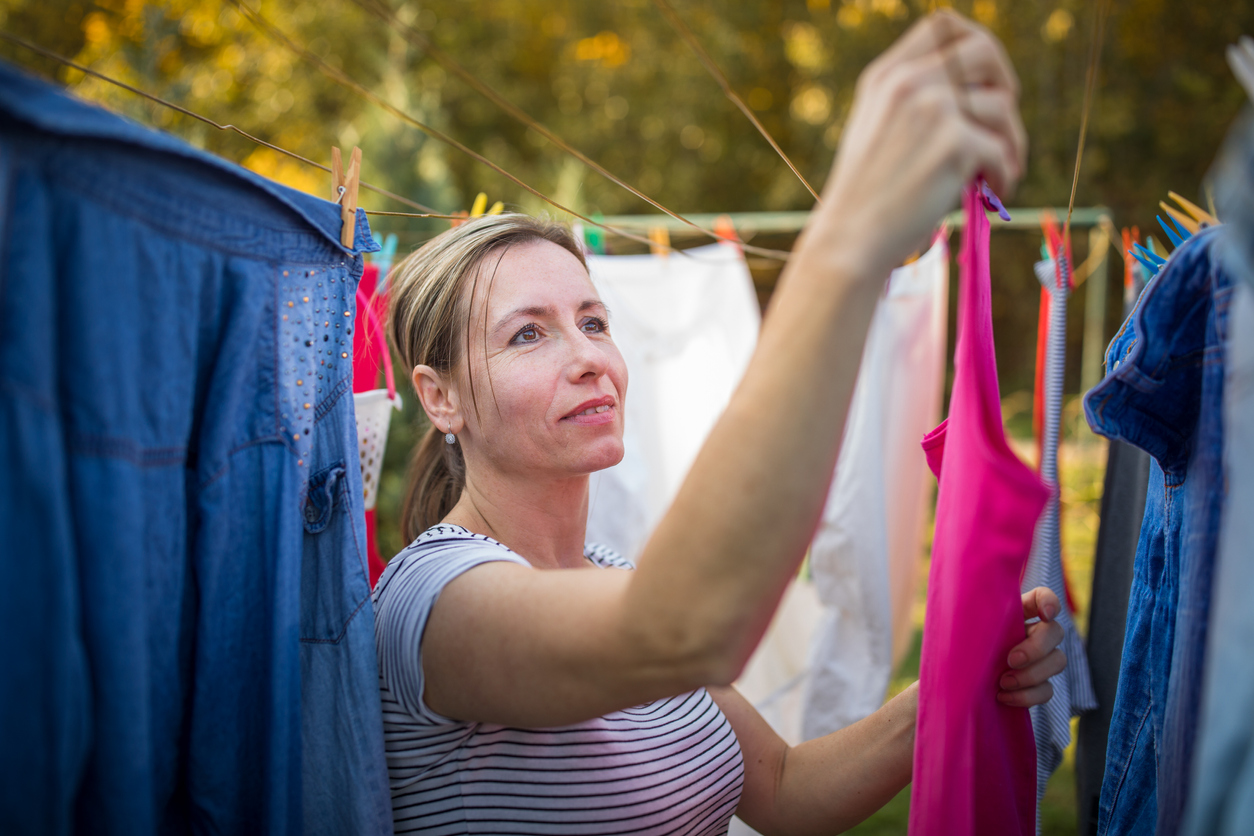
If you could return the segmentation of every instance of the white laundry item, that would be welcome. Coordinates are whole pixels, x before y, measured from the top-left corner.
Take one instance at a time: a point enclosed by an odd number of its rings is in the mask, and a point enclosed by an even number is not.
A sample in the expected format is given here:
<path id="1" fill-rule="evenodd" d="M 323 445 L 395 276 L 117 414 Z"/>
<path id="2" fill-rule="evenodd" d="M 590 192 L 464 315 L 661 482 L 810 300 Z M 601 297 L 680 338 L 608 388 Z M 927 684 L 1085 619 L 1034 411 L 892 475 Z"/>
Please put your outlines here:
<path id="1" fill-rule="evenodd" d="M 588 256 L 591 278 L 610 314 L 610 332 L 627 365 L 629 381 L 625 402 L 624 459 L 620 464 L 591 476 L 587 541 L 609 546 L 632 562 L 675 495 L 699 449 L 739 383 L 755 347 L 760 327 L 760 310 L 751 277 L 739 248 L 724 242 L 668 255 Z"/>
<path id="2" fill-rule="evenodd" d="M 943 386 L 948 308 L 948 247 L 940 236 L 932 248 L 917 261 L 893 271 L 885 295 L 879 300 L 865 345 L 831 489 L 809 556 L 814 585 L 824 609 L 810 655 L 810 671 L 804 686 L 802 739 L 813 739 L 858 721 L 882 706 L 894 664 L 911 641 L 921 533 L 930 485 L 920 439 L 938 422 Z"/>

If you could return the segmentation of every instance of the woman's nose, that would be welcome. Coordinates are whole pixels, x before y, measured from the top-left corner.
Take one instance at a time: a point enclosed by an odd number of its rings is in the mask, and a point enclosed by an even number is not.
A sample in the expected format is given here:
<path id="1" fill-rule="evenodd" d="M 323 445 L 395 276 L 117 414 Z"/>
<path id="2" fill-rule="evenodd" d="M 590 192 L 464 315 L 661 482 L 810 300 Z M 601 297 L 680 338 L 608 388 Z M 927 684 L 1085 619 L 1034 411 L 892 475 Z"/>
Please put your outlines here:
<path id="1" fill-rule="evenodd" d="M 599 377 L 607 371 L 609 359 L 603 347 L 580 330 L 569 343 L 572 347 L 572 355 L 570 365 L 572 379 L 579 379 L 586 376 Z"/>

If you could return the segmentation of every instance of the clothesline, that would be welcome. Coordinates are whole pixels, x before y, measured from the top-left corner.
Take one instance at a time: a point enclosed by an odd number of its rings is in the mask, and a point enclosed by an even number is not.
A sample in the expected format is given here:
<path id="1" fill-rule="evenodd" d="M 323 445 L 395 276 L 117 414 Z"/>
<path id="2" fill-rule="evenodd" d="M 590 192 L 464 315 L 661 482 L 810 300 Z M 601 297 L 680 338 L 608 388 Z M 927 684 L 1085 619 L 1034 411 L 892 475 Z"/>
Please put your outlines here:
<path id="1" fill-rule="evenodd" d="M 478 78 L 437 47 L 422 33 L 411 25 L 399 19 L 394 12 L 379 0 L 351 0 L 358 6 L 377 17 L 410 43 L 441 66 L 459 77 L 467 84 L 512 117 L 605 178 L 689 228 L 719 241 L 718 233 L 703 228 L 671 210 L 639 189 L 629 184 L 581 151 L 565 141 L 554 132 L 507 99 L 496 90 Z M 795 166 L 750 112 L 750 119 L 789 166 L 796 172 Z M 810 189 L 809 185 L 802 177 L 802 182 Z M 739 99 L 731 92 L 734 102 Z"/>

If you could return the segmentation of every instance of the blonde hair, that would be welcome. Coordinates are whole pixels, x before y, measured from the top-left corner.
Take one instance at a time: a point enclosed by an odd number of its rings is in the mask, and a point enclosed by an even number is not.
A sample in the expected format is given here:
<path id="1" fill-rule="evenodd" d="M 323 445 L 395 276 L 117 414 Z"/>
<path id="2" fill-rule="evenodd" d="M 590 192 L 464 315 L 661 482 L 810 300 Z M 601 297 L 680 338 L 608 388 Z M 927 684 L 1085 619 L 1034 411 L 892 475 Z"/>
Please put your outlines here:
<path id="1" fill-rule="evenodd" d="M 427 365 L 447 378 L 469 353 L 471 302 L 482 271 L 478 268 L 491 253 L 501 254 L 512 245 L 545 240 L 570 251 L 586 267 L 583 251 L 566 225 L 517 213 L 478 217 L 442 233 L 396 264 L 389 278 L 389 338 L 401 361 L 401 366 L 411 372 L 418 365 Z M 401 519 L 402 534 L 407 542 L 445 517 L 459 499 L 465 480 L 465 464 L 459 444 L 445 444 L 441 429 L 430 425 L 413 452 Z M 471 399 L 475 409 L 473 375 L 467 375 L 471 382 Z"/>

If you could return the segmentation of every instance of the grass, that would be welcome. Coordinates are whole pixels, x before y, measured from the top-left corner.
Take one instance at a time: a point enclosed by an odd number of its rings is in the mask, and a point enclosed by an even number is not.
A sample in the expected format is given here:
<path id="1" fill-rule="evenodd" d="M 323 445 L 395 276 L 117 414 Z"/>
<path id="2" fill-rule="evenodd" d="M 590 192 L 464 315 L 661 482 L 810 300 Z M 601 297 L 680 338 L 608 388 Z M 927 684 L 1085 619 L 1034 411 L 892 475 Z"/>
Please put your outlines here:
<path id="1" fill-rule="evenodd" d="M 1064 408 L 1063 441 L 1059 456 L 1063 507 L 1062 530 L 1064 565 L 1076 608 L 1075 619 L 1082 634 L 1086 630 L 1100 502 L 1106 456 L 1106 443 L 1090 433 L 1081 413 L 1078 397 L 1067 402 Z M 1077 829 L 1073 743 L 1049 783 L 1040 807 L 1042 836 L 1073 836 Z M 931 525 L 929 520 L 922 546 L 924 566 L 915 613 L 916 630 L 913 645 L 895 672 L 889 687 L 890 698 L 917 679 L 926 596 L 926 571 L 930 567 Z M 1003 411 L 1012 446 L 1028 463 L 1034 463 L 1036 452 L 1031 436 L 1030 394 L 1017 392 L 1003 399 Z M 908 830 L 910 790 L 908 786 L 883 808 L 848 833 L 860 836 L 904 836 Z M 1074 719 L 1071 738 L 1075 739 Z"/>

